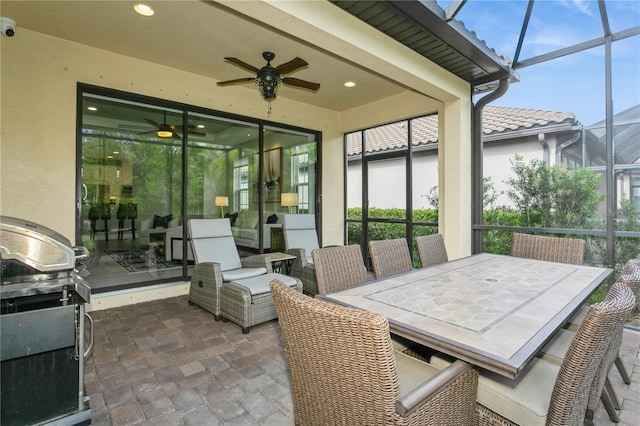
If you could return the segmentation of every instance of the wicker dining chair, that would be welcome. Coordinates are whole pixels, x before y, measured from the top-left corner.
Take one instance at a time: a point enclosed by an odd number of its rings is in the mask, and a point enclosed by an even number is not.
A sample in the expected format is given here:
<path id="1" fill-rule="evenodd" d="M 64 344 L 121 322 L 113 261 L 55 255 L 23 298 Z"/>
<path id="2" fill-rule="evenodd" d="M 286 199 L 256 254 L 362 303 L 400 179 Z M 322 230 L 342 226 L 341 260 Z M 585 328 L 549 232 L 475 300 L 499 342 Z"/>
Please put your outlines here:
<path id="1" fill-rule="evenodd" d="M 431 265 L 448 262 L 448 257 L 442 234 L 432 234 L 430 235 L 416 237 L 415 240 L 421 263 L 422 268 Z"/>
<path id="2" fill-rule="evenodd" d="M 363 260 L 361 248 L 359 245 L 349 245 L 347 246 L 335 246 L 318 249 L 312 251 L 318 288 L 320 294 L 341 290 L 361 285 L 367 281 L 367 272 Z M 410 353 L 417 357 L 418 352 L 408 350 L 416 347 L 415 343 L 409 340 L 393 334 L 391 336 L 394 350 Z"/>
<path id="3" fill-rule="evenodd" d="M 318 289 L 314 264 L 311 254 L 312 250 L 319 248 L 319 243 L 317 234 L 314 214 L 284 214 L 282 218 L 282 228 L 285 245 L 285 251 L 289 254 L 296 256 L 296 259 L 292 262 L 290 275 L 298 278 L 302 281 L 304 293 L 314 296 L 318 293 Z"/>
<path id="4" fill-rule="evenodd" d="M 475 425 L 475 406 L 478 372 L 468 364 L 460 360 L 441 371 L 419 360 L 393 350 L 389 335 L 389 322 L 383 315 L 345 307 L 301 294 L 274 279 L 271 283 L 271 292 L 275 303 L 283 338 L 292 391 L 295 424 L 308 426 L 345 425 L 445 425 L 457 426 Z"/>
<path id="5" fill-rule="evenodd" d="M 390 240 L 378 240 L 370 241 L 368 245 L 374 272 L 376 279 L 380 279 L 412 270 L 412 261 L 407 242 L 405 238 L 399 238 Z"/>
<path id="6" fill-rule="evenodd" d="M 636 298 L 640 297 L 640 259 L 629 259 L 623 268 L 618 281 L 623 283 L 630 287 Z M 583 319 L 588 309 L 588 304 L 580 308 L 571 318 L 568 322 L 565 328 L 571 331 L 575 331 Z M 631 383 L 631 379 L 620 357 L 616 355 L 614 362 L 615 366 L 622 378 L 624 383 L 628 385 Z M 614 395 L 614 405 L 618 408 L 617 400 Z M 557 353 L 558 349 L 550 349 L 549 350 Z M 563 343 L 559 343 L 557 345 L 560 349 L 562 344 Z M 610 384 L 608 382 L 606 387 L 610 388 Z M 615 395 L 612 388 L 611 389 L 611 393 Z M 565 341 L 564 345 L 567 345 Z"/>
<path id="7" fill-rule="evenodd" d="M 319 295 L 333 291 L 344 289 L 363 284 L 366 280 L 366 270 L 364 263 L 360 245 L 352 245 L 327 247 L 313 250 L 311 254 L 314 262 Z"/>
<path id="8" fill-rule="evenodd" d="M 621 325 L 635 304 L 635 297 L 628 286 L 617 283 L 611 286 L 607 298 L 602 302 L 591 305 L 573 340 L 560 366 L 540 358 L 533 359 L 514 381 L 493 373 L 482 373 L 479 380 L 477 412 L 480 425 L 575 425 L 590 424 L 591 413 L 587 411 L 591 393 L 602 394 L 602 389 L 592 389 L 596 375 L 606 361 L 607 351 L 615 330 Z"/>
<path id="9" fill-rule="evenodd" d="M 530 235 L 519 233 L 513 233 L 512 237 L 511 252 L 511 256 L 540 260 L 573 264 L 583 264 L 584 260 L 585 241 L 581 239 Z"/>
<path id="10" fill-rule="evenodd" d="M 589 409 L 593 411 L 597 408 L 598 400 L 601 399 L 606 410 L 611 420 L 617 423 L 619 421 L 619 417 L 616 411 L 622 409 L 614 389 L 607 377 L 609 371 L 615 363 L 619 363 L 618 369 L 624 379 L 630 380 L 619 356 L 619 351 L 622 343 L 623 331 L 623 322 L 619 327 L 612 332 L 612 338 L 605 357 L 606 361 L 602 364 L 603 370 L 599 372 L 594 381 L 593 389 L 603 388 L 600 395 L 595 394 L 590 395 L 589 404 Z M 543 348 L 538 355 L 545 360 L 559 364 L 561 364 L 570 346 L 571 342 L 576 334 L 570 330 L 562 329 L 557 331 L 553 337 Z M 606 300 L 612 297 L 612 292 L 608 292 Z M 636 298 L 638 294 L 630 287 Z M 626 285 L 626 284 L 619 282 L 619 285 Z"/>

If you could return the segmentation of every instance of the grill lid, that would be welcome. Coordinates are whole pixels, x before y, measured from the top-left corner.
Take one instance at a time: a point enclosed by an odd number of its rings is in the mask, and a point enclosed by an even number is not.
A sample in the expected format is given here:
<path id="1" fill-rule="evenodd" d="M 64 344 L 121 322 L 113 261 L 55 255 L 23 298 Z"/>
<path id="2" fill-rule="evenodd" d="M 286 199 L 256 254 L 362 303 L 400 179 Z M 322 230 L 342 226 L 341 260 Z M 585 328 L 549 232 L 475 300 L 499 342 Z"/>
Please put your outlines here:
<path id="1" fill-rule="evenodd" d="M 46 227 L 21 219 L 4 216 L 0 216 L 0 259 L 5 260 L 13 259 L 41 272 L 47 272 L 67 270 L 73 269 L 76 263 L 76 253 L 69 240 L 60 234 Z"/>

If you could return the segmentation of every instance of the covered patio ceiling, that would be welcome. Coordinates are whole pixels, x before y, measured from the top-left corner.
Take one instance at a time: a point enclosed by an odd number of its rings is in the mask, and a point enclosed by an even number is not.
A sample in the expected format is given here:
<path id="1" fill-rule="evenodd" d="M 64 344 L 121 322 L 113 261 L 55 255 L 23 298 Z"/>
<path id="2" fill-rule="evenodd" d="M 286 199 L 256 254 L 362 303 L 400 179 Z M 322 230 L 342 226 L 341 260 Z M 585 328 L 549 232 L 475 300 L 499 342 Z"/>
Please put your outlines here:
<path id="1" fill-rule="evenodd" d="M 1 14 L 16 21 L 16 37 L 21 37 L 21 30 L 27 29 L 105 50 L 206 76 L 221 81 L 252 76 L 247 70 L 225 61 L 224 57 L 234 57 L 259 68 L 265 64 L 262 53 L 270 50 L 277 55 L 272 65 L 278 65 L 299 56 L 310 64 L 289 76 L 322 84 L 318 92 L 283 85 L 277 96 L 337 111 L 344 111 L 413 89 L 390 72 L 339 56 L 320 47 L 311 40 L 291 35 L 287 28 L 270 23 L 266 17 L 263 22 L 239 12 L 233 2 L 188 0 L 149 2 L 156 12 L 153 17 L 142 17 L 135 13 L 131 2 L 115 1 L 2 0 Z M 509 68 L 500 57 L 471 33 L 442 19 L 444 12 L 433 2 L 410 1 L 402 2 L 380 1 L 372 2 L 386 14 L 392 12 L 393 23 L 408 26 L 429 38 L 428 50 L 435 46 L 442 52 L 443 60 L 431 55 L 425 57 L 473 85 L 509 75 Z M 335 2 L 336 6 L 353 8 L 352 3 L 366 4 L 371 2 Z M 260 99 L 254 83 L 240 85 L 256 93 L 256 100 Z M 356 87 L 347 90 L 343 85 L 347 80 L 356 82 Z M 415 13 L 419 20 L 410 19 L 406 13 Z M 418 49 L 417 43 L 407 47 Z M 431 29 L 425 33 L 427 24 Z"/>

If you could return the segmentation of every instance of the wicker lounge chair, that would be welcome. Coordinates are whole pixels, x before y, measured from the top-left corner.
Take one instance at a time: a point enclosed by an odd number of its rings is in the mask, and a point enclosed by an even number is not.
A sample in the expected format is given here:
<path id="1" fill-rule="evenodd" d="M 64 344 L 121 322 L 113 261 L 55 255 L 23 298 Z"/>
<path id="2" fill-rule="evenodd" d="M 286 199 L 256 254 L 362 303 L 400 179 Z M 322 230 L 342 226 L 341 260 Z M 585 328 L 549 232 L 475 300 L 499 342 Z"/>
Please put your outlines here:
<path id="1" fill-rule="evenodd" d="M 300 279 L 303 284 L 303 291 L 312 296 L 318 294 L 318 290 L 314 265 L 311 255 L 312 250 L 319 248 L 318 238 L 316 230 L 314 214 L 284 214 L 282 220 L 282 229 L 287 253 L 296 256 L 291 267 L 291 275 Z"/>
<path id="2" fill-rule="evenodd" d="M 278 279 L 302 291 L 302 282 L 296 278 L 274 273 L 268 255 L 256 255 L 240 259 L 231 231 L 229 218 L 223 219 L 191 219 L 188 223 L 195 262 L 189 293 L 189 303 L 195 303 L 213 314 L 216 320 L 230 320 L 241 326 L 244 334 L 248 333 L 251 326 L 277 318 L 270 292 L 269 285 L 271 280 Z"/>
<path id="3" fill-rule="evenodd" d="M 477 411 L 480 425 L 576 425 L 590 422 L 591 413 L 588 408 L 590 395 L 602 395 L 602 389 L 594 379 L 606 362 L 607 349 L 611 343 L 614 332 L 620 326 L 635 304 L 635 298 L 628 286 L 618 283 L 612 286 L 605 301 L 592 305 L 575 335 L 561 365 L 535 358 L 514 381 L 492 373 L 482 373 L 479 382 Z"/>
<path id="4" fill-rule="evenodd" d="M 377 240 L 369 242 L 369 253 L 371 257 L 375 278 L 379 279 L 404 272 L 412 271 L 412 262 L 406 239 L 404 238 L 390 240 Z"/>
<path id="5" fill-rule="evenodd" d="M 513 233 L 511 249 L 511 256 L 555 262 L 574 264 L 583 264 L 584 260 L 585 241 L 580 239 L 529 235 L 527 234 Z"/>
<path id="6" fill-rule="evenodd" d="M 462 426 L 475 424 L 474 408 L 477 388 L 477 371 L 463 361 L 458 361 L 445 370 L 440 371 L 419 360 L 393 350 L 389 335 L 388 321 L 384 316 L 365 311 L 343 307 L 297 293 L 275 280 L 271 285 L 282 332 L 290 377 L 296 424 L 308 426 L 343 425 L 443 425 Z"/>
<path id="7" fill-rule="evenodd" d="M 415 238 L 416 243 L 422 267 L 448 262 L 448 257 L 442 234 L 431 234 L 433 235 L 420 236 Z"/>

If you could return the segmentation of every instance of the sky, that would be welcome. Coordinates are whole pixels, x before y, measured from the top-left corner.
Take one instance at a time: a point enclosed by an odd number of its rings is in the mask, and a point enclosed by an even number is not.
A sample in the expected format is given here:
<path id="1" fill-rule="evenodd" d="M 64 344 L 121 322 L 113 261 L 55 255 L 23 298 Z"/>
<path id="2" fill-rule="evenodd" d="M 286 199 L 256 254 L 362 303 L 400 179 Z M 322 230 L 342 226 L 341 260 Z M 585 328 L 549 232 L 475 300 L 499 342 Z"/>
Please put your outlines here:
<path id="1" fill-rule="evenodd" d="M 581 123 L 587 126 L 605 119 L 605 52 L 604 45 L 547 62 L 519 69 L 520 82 L 512 84 L 506 94 L 489 105 L 574 113 Z M 519 59 L 520 61 L 604 36 L 597 0 L 536 0 Z M 528 0 L 468 0 L 454 19 L 464 22 L 466 28 L 475 32 L 476 36 L 499 54 L 507 56 L 513 60 L 527 7 Z M 612 86 L 614 114 L 640 104 L 640 34 L 612 43 Z M 640 0 L 605 0 L 606 7 L 612 33 L 640 26 Z M 450 0 L 436 0 L 439 6 L 446 9 Z"/>

